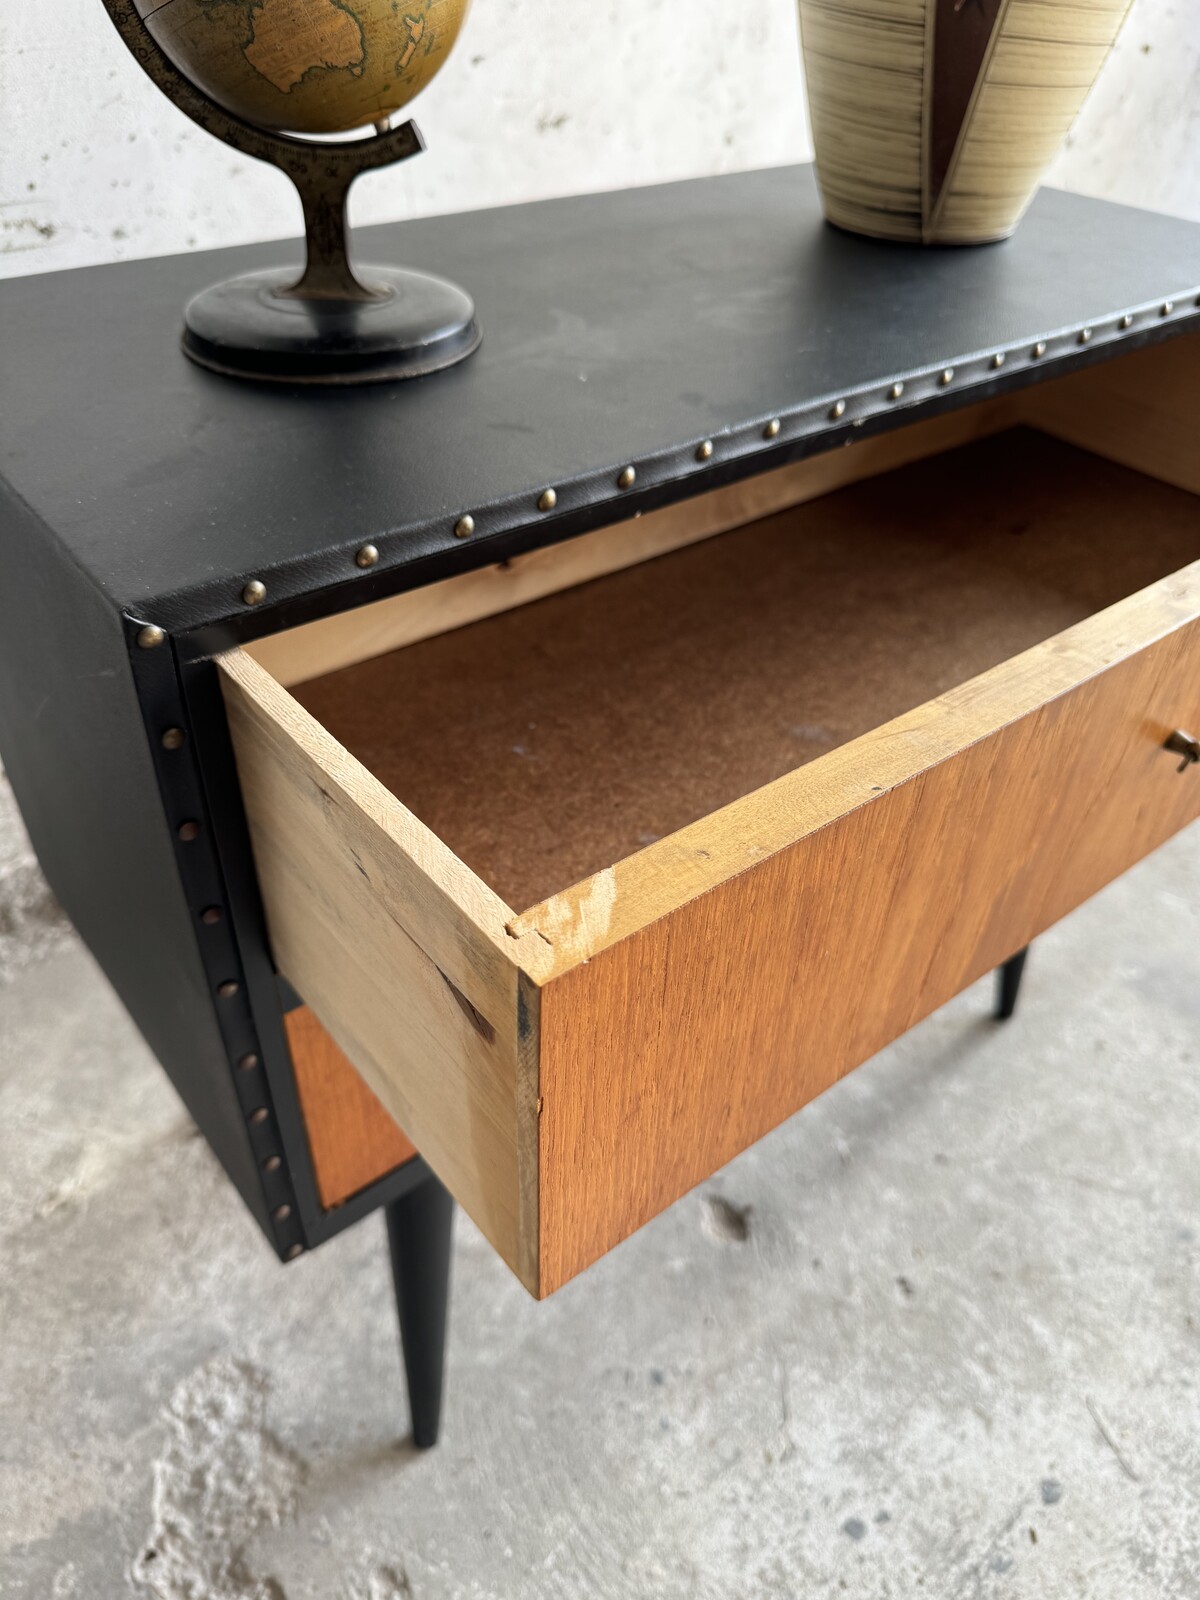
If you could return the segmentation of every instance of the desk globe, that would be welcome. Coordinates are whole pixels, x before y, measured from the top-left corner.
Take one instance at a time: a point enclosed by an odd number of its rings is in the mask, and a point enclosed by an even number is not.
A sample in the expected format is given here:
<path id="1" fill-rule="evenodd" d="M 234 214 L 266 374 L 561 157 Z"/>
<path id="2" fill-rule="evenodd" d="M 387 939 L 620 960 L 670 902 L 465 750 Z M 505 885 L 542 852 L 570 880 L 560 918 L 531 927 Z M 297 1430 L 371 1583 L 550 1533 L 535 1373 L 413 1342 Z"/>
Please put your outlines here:
<path id="1" fill-rule="evenodd" d="M 458 35 L 471 0 L 165 0 L 102 0 L 126 44 L 156 84 L 194 121 L 235 148 L 284 170 L 299 190 L 305 216 L 306 266 L 298 279 L 294 269 L 272 269 L 216 284 L 195 297 L 185 309 L 184 351 L 201 365 L 234 376 L 286 382 L 355 383 L 413 377 L 439 370 L 469 356 L 481 341 L 472 300 L 463 289 L 433 275 L 390 266 L 351 267 L 345 205 L 357 175 L 414 156 L 425 147 L 414 122 L 391 128 L 389 120 L 437 75 Z M 322 137 L 373 127 L 363 138 L 333 139 Z"/>
<path id="2" fill-rule="evenodd" d="M 309 134 L 335 133 L 379 123 L 408 103 L 437 73 L 457 37 L 469 0 L 316 0 L 168 0 L 137 0 L 138 10 L 152 38 L 196 87 L 236 116 L 260 128 Z"/>

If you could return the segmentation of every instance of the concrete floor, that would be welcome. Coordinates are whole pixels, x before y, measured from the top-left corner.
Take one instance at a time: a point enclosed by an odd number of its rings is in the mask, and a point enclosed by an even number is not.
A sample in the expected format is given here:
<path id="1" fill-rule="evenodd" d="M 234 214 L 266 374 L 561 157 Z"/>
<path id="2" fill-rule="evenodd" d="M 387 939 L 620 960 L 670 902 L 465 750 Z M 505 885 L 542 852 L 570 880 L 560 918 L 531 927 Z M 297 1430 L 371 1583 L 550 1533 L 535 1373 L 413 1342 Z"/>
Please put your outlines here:
<path id="1" fill-rule="evenodd" d="M 432 1600 L 437 1597 L 937 1597 L 953 1600 L 1180 1597 L 1200 1595 L 1200 1072 L 1200 828 L 1179 839 L 1037 943 L 1016 1021 L 991 1024 L 987 986 L 966 993 L 541 1307 L 529 1300 L 470 1225 L 459 1217 L 444 1444 L 424 1457 L 409 1448 L 379 1217 L 285 1270 L 277 1265 L 98 972 L 53 910 L 12 826 L 0 820 L 0 1595 L 106 1600 L 135 1592 L 183 1600 Z"/>

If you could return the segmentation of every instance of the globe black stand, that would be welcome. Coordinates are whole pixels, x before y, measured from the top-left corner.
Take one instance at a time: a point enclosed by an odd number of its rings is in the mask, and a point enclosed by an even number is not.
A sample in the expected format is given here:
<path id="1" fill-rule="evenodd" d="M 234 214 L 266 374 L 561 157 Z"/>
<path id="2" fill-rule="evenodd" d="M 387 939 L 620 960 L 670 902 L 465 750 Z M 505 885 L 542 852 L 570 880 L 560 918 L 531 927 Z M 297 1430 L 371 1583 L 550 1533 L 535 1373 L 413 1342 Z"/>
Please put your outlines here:
<path id="1" fill-rule="evenodd" d="M 309 140 L 259 129 L 222 109 L 180 72 L 152 40 L 132 0 L 103 0 L 126 45 L 157 86 L 201 127 L 253 158 L 272 162 L 290 177 L 300 193 L 305 219 L 307 260 L 303 274 L 279 268 L 228 280 L 199 293 L 186 307 L 183 347 L 189 358 L 213 370 L 239 377 L 291 383 L 357 384 L 422 376 L 455 364 L 476 350 L 482 338 L 469 294 L 445 279 L 403 268 L 369 266 L 356 273 L 350 262 L 346 210 L 350 188 L 358 174 L 410 158 L 425 147 L 413 121 L 344 143 Z"/>

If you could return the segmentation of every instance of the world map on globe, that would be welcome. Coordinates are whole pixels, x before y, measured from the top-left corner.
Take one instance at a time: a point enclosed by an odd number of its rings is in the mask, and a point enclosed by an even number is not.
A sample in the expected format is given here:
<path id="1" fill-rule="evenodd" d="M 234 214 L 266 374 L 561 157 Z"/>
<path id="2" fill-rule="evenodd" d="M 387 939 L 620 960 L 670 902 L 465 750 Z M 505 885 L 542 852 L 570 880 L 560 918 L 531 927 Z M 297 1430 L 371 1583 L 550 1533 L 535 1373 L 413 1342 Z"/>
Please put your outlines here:
<path id="1" fill-rule="evenodd" d="M 380 122 L 408 103 L 437 73 L 457 38 L 470 0 L 165 0 L 137 0 L 138 10 L 156 43 L 194 84 L 227 110 L 260 128 L 313 134 L 340 132 Z"/>

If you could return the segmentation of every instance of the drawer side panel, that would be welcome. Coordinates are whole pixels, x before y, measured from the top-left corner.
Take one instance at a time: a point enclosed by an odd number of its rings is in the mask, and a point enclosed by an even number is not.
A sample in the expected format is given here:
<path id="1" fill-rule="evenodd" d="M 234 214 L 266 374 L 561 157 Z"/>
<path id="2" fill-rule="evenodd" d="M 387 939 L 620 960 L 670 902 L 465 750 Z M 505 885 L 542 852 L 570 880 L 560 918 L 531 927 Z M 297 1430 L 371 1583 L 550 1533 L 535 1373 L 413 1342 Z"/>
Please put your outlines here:
<path id="1" fill-rule="evenodd" d="M 508 1264 L 533 1289 L 535 1216 L 523 1199 L 533 1188 L 520 1169 L 535 1151 L 518 1146 L 522 1059 L 516 940 L 503 931 L 511 912 L 249 658 L 237 652 L 221 660 L 229 725 L 275 962 L 388 1111 Z"/>

